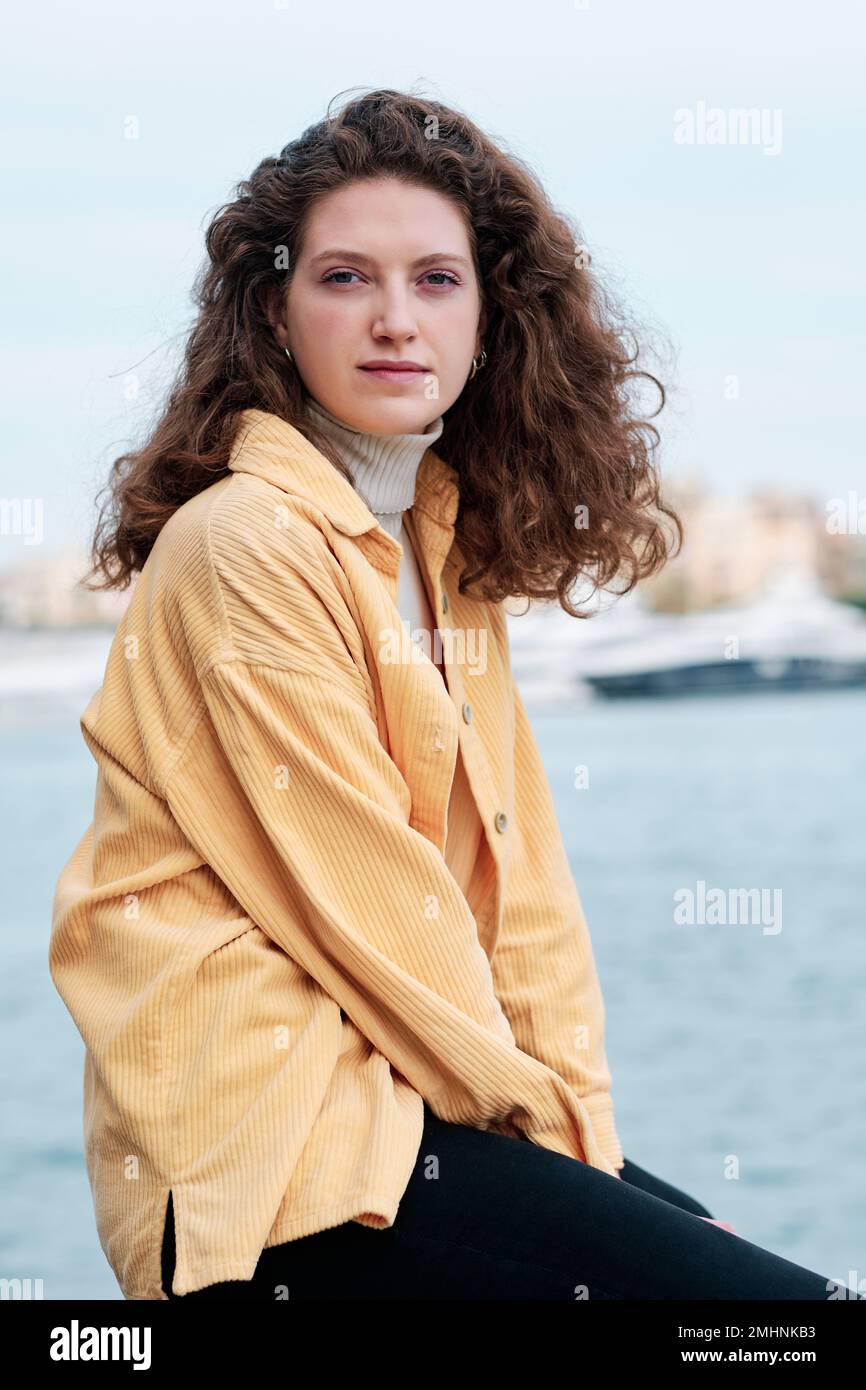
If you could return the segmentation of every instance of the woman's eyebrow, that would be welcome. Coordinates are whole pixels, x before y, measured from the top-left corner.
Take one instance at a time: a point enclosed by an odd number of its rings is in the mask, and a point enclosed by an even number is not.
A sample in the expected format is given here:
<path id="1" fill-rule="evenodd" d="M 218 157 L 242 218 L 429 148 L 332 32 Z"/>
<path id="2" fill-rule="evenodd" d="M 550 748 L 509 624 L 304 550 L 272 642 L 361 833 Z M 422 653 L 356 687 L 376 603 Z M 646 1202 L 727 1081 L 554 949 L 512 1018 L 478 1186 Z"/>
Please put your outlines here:
<path id="1" fill-rule="evenodd" d="M 327 258 L 337 257 L 373 265 L 377 264 L 374 258 L 357 251 L 343 248 L 332 248 L 322 252 L 311 258 L 311 265 Z M 411 263 L 412 268 L 443 260 L 448 260 L 461 263 L 468 268 L 470 264 L 466 258 L 453 252 L 443 251 L 437 251 L 418 258 Z"/>

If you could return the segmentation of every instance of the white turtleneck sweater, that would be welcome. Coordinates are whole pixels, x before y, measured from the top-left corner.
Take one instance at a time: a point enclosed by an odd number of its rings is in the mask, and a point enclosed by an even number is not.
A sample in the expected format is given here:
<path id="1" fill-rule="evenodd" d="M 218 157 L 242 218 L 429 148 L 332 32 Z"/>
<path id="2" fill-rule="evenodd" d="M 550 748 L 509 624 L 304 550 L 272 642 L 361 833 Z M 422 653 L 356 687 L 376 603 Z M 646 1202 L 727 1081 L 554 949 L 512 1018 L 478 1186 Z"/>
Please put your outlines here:
<path id="1" fill-rule="evenodd" d="M 416 478 L 422 457 L 441 435 L 445 423 L 441 415 L 421 433 L 377 434 L 362 432 L 338 418 L 318 402 L 307 398 L 307 412 L 322 432 L 332 441 L 355 476 L 355 488 L 385 530 L 399 542 L 402 548 L 396 605 L 402 619 L 410 622 L 410 636 L 423 630 L 429 640 L 426 649 L 435 656 L 435 623 L 425 582 L 404 519 L 414 502 Z M 483 829 L 467 778 L 459 746 L 448 810 L 445 859 L 452 874 L 471 903 L 471 883 Z M 436 664 L 447 686 L 445 667 Z"/>

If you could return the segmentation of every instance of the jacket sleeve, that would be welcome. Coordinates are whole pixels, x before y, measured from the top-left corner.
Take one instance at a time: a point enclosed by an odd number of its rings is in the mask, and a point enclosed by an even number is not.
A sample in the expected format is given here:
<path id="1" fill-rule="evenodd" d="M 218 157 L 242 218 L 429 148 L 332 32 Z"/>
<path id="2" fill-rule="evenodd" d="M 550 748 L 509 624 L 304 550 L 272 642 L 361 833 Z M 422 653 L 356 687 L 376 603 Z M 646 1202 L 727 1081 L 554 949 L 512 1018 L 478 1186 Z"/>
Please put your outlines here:
<path id="1" fill-rule="evenodd" d="M 480 1128 L 515 1125 L 534 1142 L 611 1172 L 578 1092 L 557 1073 L 519 1047 L 494 989 L 489 960 L 479 941 L 475 920 L 438 847 L 409 824 L 410 788 L 383 745 L 363 691 L 336 667 L 330 675 L 245 658 L 215 661 L 200 678 L 205 711 L 165 786 L 166 800 L 185 833 L 256 924 L 323 989 L 420 1094 L 439 1118 Z"/>
<path id="2" fill-rule="evenodd" d="M 605 1012 L 588 926 L 568 862 L 545 769 L 520 693 L 512 676 L 515 723 L 514 835 L 500 931 L 492 957 L 493 983 L 513 1030 L 517 1045 L 563 1077 L 590 1113 L 597 1141 L 611 1164 L 618 1170 L 625 1162 L 615 1126 L 610 1074 L 604 1047 Z"/>

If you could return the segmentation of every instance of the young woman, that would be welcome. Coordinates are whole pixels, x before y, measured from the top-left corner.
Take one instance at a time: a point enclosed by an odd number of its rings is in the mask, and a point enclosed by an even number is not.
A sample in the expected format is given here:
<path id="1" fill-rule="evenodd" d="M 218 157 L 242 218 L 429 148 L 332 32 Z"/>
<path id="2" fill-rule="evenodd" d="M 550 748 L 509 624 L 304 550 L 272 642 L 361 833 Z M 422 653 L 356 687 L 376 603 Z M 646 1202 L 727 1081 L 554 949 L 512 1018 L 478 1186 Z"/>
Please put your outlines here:
<path id="1" fill-rule="evenodd" d="M 147 444 L 115 462 L 110 508 L 97 527 L 94 568 L 108 586 L 136 581 L 99 689 L 80 721 L 99 770 L 94 816 L 57 883 L 50 960 L 53 977 L 85 1040 L 86 1157 L 101 1244 L 127 1298 L 827 1298 L 828 1281 L 721 1229 L 702 1205 L 624 1158 L 614 1121 L 601 996 L 588 929 L 565 853 L 541 759 L 510 670 L 504 600 L 516 595 L 559 601 L 571 614 L 576 579 L 633 584 L 665 562 L 668 544 L 651 453 L 658 436 L 629 397 L 633 362 L 572 232 L 527 171 L 456 111 L 387 89 L 356 98 L 259 166 L 212 222 L 183 371 Z"/>

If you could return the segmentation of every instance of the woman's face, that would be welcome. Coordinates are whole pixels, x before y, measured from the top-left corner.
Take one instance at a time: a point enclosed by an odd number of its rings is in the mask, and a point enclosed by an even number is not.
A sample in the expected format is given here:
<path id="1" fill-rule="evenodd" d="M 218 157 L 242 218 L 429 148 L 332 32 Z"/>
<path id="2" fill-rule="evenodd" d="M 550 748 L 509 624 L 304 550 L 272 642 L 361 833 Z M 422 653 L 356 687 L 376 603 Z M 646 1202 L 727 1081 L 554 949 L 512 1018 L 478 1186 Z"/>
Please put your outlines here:
<path id="1" fill-rule="evenodd" d="M 300 254 L 283 302 L 277 304 L 271 321 L 280 346 L 288 346 L 308 392 L 332 414 L 366 433 L 422 432 L 458 398 L 466 382 L 473 357 L 479 353 L 483 326 L 481 298 L 467 233 L 458 207 L 438 192 L 389 177 L 349 184 L 322 196 L 311 209 Z M 417 363 L 417 368 L 394 377 L 378 376 L 366 364 L 377 361 Z"/>

